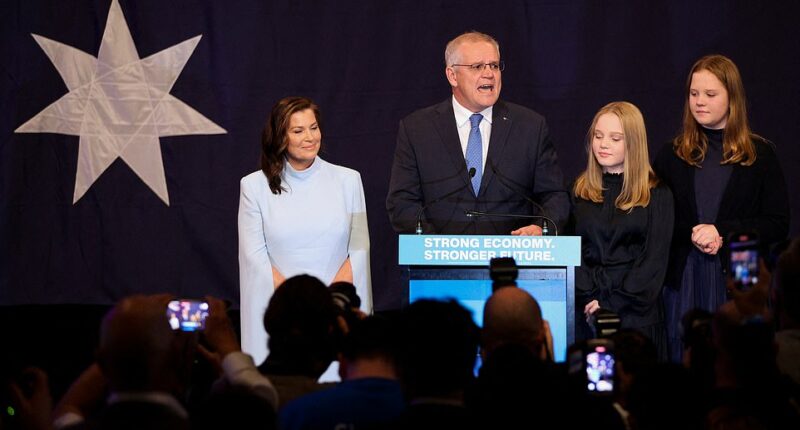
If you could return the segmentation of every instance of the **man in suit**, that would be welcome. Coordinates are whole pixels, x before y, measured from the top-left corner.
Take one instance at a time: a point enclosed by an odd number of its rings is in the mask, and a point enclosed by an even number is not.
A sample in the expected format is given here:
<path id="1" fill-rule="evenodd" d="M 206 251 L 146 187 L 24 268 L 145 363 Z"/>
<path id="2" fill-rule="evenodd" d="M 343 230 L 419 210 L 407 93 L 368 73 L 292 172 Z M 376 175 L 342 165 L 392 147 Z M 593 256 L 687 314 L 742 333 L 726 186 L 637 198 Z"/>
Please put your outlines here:
<path id="1" fill-rule="evenodd" d="M 387 208 L 393 228 L 399 233 L 413 233 L 419 224 L 423 233 L 444 234 L 493 234 L 542 235 L 541 220 L 483 215 L 469 217 L 465 211 L 478 211 L 493 214 L 538 215 L 551 219 L 547 226 L 552 232 L 554 224 L 563 224 L 569 213 L 569 204 L 555 150 L 549 139 L 548 130 L 543 117 L 529 109 L 499 100 L 502 82 L 503 63 L 500 59 L 498 43 L 489 35 L 470 31 L 450 41 L 445 50 L 446 76 L 452 88 L 452 98 L 413 113 L 400 122 L 387 202 Z"/>

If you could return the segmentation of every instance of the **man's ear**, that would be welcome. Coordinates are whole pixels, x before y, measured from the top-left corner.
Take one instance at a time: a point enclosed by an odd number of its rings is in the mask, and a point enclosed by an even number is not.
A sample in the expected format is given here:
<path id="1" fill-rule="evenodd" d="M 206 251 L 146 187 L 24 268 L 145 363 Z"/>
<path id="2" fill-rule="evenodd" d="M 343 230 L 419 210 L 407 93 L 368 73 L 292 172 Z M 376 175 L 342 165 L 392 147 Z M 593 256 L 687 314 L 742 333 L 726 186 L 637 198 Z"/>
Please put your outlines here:
<path id="1" fill-rule="evenodd" d="M 454 68 L 447 66 L 445 70 L 446 76 L 448 81 L 452 87 L 456 87 L 458 86 L 455 74 L 455 72 Z"/>

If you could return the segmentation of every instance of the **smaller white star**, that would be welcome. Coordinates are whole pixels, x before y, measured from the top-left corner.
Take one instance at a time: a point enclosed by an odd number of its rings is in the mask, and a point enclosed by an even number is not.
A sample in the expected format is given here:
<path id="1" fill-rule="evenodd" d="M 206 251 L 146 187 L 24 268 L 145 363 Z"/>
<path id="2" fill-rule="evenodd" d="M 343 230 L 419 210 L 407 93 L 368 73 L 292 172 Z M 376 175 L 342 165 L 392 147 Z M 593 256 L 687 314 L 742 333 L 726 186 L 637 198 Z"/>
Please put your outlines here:
<path id="1" fill-rule="evenodd" d="M 202 36 L 197 36 L 140 60 L 118 1 L 113 0 L 111 5 L 97 58 L 70 46 L 33 34 L 34 38 L 55 66 L 67 86 L 69 92 L 16 129 L 16 133 L 34 133 L 45 132 L 80 136 L 78 162 L 73 201 L 77 202 L 115 159 L 120 158 L 169 206 L 169 201 L 159 137 L 198 134 L 224 134 L 226 131 L 180 100 L 168 94 Z"/>

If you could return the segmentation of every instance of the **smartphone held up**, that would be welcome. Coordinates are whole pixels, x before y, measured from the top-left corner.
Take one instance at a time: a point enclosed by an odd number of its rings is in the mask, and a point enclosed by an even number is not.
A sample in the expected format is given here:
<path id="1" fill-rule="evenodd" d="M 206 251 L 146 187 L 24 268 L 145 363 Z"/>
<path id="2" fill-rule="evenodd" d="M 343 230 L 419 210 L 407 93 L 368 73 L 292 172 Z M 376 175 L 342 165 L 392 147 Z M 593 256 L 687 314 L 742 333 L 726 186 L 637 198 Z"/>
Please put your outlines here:
<path id="1" fill-rule="evenodd" d="M 756 235 L 751 233 L 736 233 L 731 235 L 729 242 L 730 256 L 730 273 L 737 289 L 745 291 L 757 284 L 759 277 L 759 256 L 758 239 Z"/>
<path id="2" fill-rule="evenodd" d="M 577 343 L 569 348 L 569 373 L 576 377 L 585 388 L 586 392 L 592 395 L 607 396 L 614 393 L 615 367 L 614 344 L 610 339 L 598 338 Z"/>

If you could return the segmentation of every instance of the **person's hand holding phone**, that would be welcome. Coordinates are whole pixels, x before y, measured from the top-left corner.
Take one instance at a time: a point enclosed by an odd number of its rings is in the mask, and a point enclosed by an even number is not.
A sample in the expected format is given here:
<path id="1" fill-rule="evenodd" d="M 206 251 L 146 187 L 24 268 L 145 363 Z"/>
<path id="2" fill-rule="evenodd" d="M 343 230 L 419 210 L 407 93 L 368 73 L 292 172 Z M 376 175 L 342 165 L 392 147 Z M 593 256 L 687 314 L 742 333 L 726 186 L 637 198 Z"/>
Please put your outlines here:
<path id="1" fill-rule="evenodd" d="M 732 276 L 728 276 L 727 286 L 729 295 L 734 303 L 735 308 L 743 315 L 752 316 L 758 315 L 767 316 L 770 314 L 768 303 L 771 280 L 771 274 L 764 263 L 763 259 L 759 259 L 759 274 L 757 282 L 751 289 L 745 290 L 740 289 L 736 284 Z"/>
<path id="2" fill-rule="evenodd" d="M 21 375 L 16 378 L 12 378 L 8 386 L 9 399 L 11 404 L 6 407 L 14 411 L 16 421 L 20 428 L 43 430 L 50 429 L 51 419 L 52 401 L 47 374 L 41 369 L 34 367 L 28 367 L 23 370 Z"/>
<path id="3" fill-rule="evenodd" d="M 206 346 L 198 345 L 199 352 L 221 373 L 221 364 L 223 359 L 232 352 L 241 351 L 235 331 L 231 322 L 227 315 L 227 307 L 224 301 L 211 296 L 205 296 L 205 300 L 209 307 L 208 312 L 208 316 L 205 321 L 205 328 L 202 334 Z"/>
<path id="4" fill-rule="evenodd" d="M 64 424 L 64 419 L 68 423 L 75 420 L 71 417 L 67 417 L 67 415 L 74 415 L 83 419 L 90 416 L 103 408 L 106 403 L 109 389 L 108 385 L 108 381 L 97 363 L 92 363 L 70 386 L 68 390 L 61 398 L 53 411 L 53 417 L 57 422 L 60 421 Z"/>

